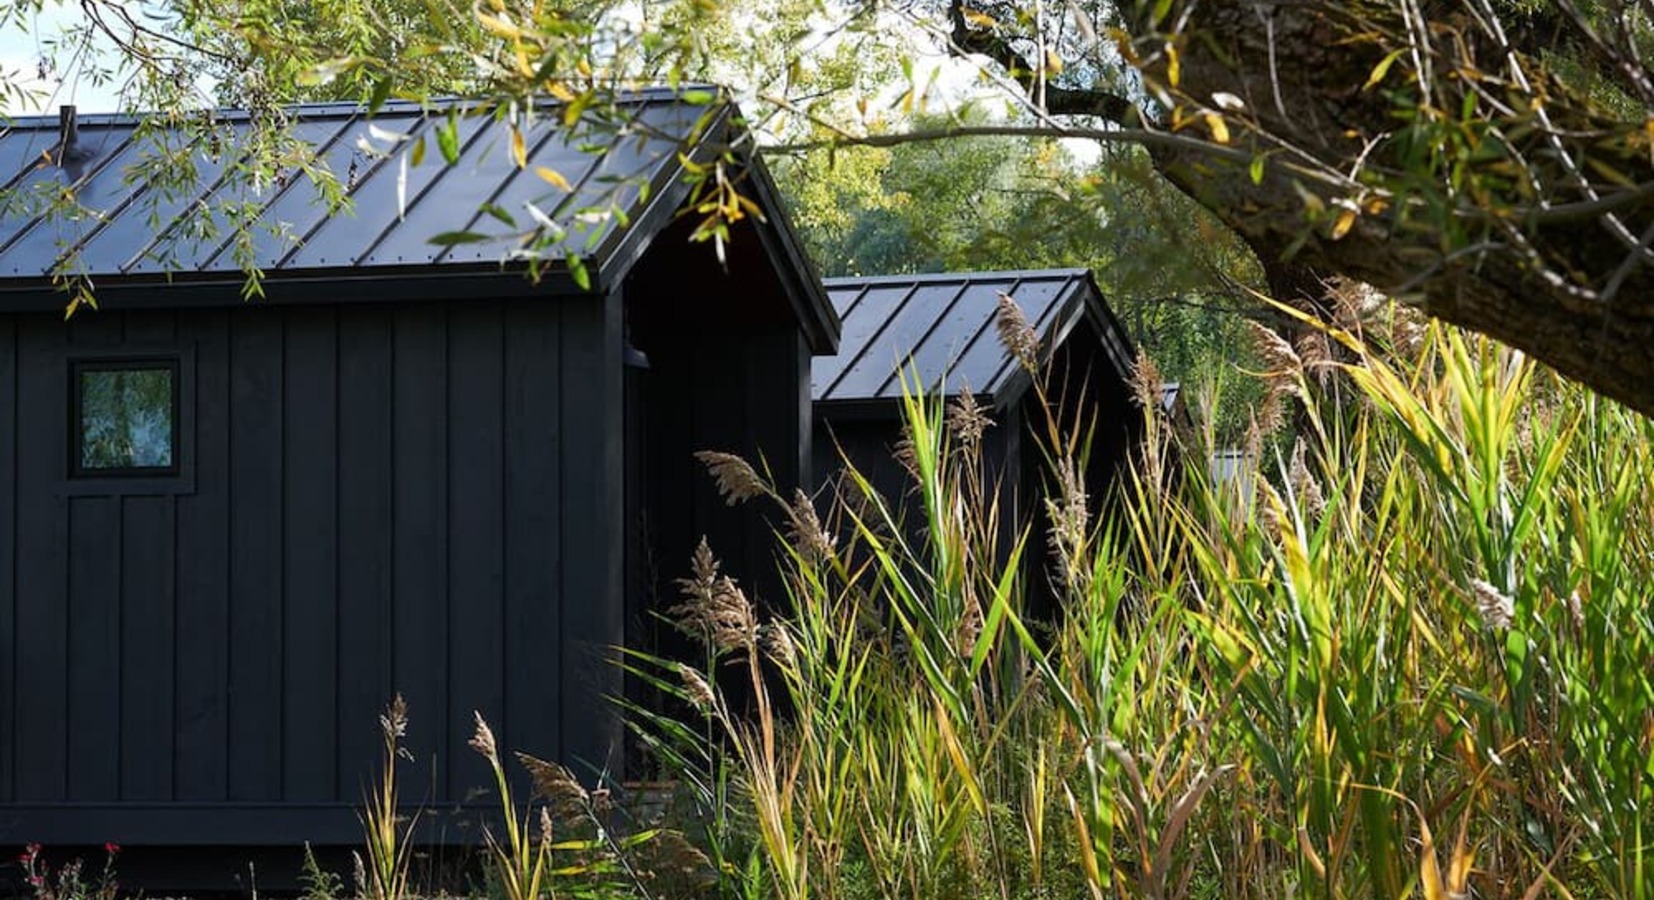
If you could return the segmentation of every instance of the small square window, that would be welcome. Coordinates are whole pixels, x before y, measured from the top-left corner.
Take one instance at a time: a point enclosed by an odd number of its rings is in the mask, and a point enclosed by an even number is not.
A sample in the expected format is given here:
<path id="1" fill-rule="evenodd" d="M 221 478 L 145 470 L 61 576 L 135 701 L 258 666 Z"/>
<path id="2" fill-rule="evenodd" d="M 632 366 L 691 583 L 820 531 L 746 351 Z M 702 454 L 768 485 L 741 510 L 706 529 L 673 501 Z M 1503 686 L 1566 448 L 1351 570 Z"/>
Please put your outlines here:
<path id="1" fill-rule="evenodd" d="M 71 470 L 75 477 L 169 475 L 179 472 L 178 388 L 179 370 L 176 359 L 81 362 L 73 368 L 73 417 L 71 425 Z"/>

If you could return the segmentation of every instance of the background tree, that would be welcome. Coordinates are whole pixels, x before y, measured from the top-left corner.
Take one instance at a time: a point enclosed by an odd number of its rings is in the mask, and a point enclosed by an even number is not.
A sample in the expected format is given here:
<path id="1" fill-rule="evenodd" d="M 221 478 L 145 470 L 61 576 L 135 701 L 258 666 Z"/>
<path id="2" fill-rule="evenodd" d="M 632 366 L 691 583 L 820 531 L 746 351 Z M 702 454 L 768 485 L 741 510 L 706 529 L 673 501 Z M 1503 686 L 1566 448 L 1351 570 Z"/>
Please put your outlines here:
<path id="1" fill-rule="evenodd" d="M 783 142 L 802 133 L 784 118 L 830 126 L 832 142 L 881 145 L 992 133 L 1072 136 L 1145 147 L 1155 172 L 1212 213 L 1255 253 L 1271 294 L 1327 317 L 1331 275 L 1364 280 L 1438 317 L 1499 337 L 1608 395 L 1654 414 L 1654 272 L 1653 79 L 1644 63 L 1651 7 L 1645 0 L 1304 0 L 1290 4 L 1237 0 L 1079 0 L 1058 6 L 1019 0 L 896 0 L 842 6 L 825 2 L 725 5 L 705 0 L 639 4 L 482 2 L 458 18 L 435 0 L 408 0 L 401 20 L 362 0 L 331 0 L 322 32 L 289 0 L 152 0 L 147 4 L 79 0 L 89 30 L 114 39 L 135 79 L 134 105 L 178 114 L 203 68 L 245 76 L 247 106 L 274 109 L 287 85 L 338 84 L 343 92 L 424 97 L 456 87 L 484 100 L 484 109 L 508 119 L 532 95 L 594 98 L 640 79 L 674 81 L 720 72 L 717 47 L 746 47 L 766 73 L 747 87 L 749 112 Z M 907 58 L 939 48 L 978 65 L 1016 113 L 987 125 L 964 122 L 902 134 L 878 132 L 864 118 L 843 118 L 820 81 L 798 77 L 814 56 L 849 34 L 872 35 Z M 0 12 L 0 24 L 22 21 L 47 0 L 23 0 Z M 929 73 L 910 65 L 908 93 L 922 98 L 933 93 Z M 437 33 L 426 43 L 400 38 L 402 30 L 428 26 Z"/>

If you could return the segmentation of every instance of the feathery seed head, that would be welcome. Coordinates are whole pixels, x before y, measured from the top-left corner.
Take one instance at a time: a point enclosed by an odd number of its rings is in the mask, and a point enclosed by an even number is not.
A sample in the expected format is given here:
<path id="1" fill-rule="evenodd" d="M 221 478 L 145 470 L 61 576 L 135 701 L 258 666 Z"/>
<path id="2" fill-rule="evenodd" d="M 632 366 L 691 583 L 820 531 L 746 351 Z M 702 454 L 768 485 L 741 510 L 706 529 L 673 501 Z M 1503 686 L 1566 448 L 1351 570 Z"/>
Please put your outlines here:
<path id="1" fill-rule="evenodd" d="M 1311 519 L 1318 519 L 1326 506 L 1320 484 L 1309 470 L 1306 461 L 1306 446 L 1302 438 L 1298 438 L 1294 445 L 1288 476 L 1289 481 L 1303 509 Z"/>
<path id="2" fill-rule="evenodd" d="M 498 764 L 498 754 L 494 735 L 478 710 L 474 714 L 476 725 L 476 731 L 468 745 L 485 757 L 492 763 Z"/>
<path id="3" fill-rule="evenodd" d="M 831 557 L 834 547 L 833 538 L 824 530 L 811 498 L 801 487 L 795 490 L 794 503 L 788 508 L 789 518 L 789 540 L 797 552 L 810 561 L 818 561 Z"/>
<path id="4" fill-rule="evenodd" d="M 1485 626 L 1492 630 L 1501 631 L 1509 628 L 1514 620 L 1515 615 L 1513 599 L 1501 592 L 1490 583 L 1479 579 L 1472 579 L 1470 584 L 1472 593 L 1477 603 L 1478 611 Z"/>
<path id="5" fill-rule="evenodd" d="M 1153 358 L 1144 352 L 1139 352 L 1137 359 L 1133 366 L 1131 386 L 1134 402 L 1142 409 L 1158 409 L 1162 401 L 1162 394 L 1165 388 L 1165 383 Z"/>
<path id="6" fill-rule="evenodd" d="M 797 665 L 796 647 L 785 624 L 771 621 L 763 630 L 763 643 L 768 654 L 777 664 L 787 669 L 795 669 Z"/>
<path id="7" fill-rule="evenodd" d="M 996 327 L 1001 343 L 1029 373 L 1037 373 L 1039 362 L 1039 340 L 1020 307 L 1011 295 L 1000 291 L 997 303 Z"/>
<path id="8" fill-rule="evenodd" d="M 403 696 L 399 693 L 394 696 L 392 702 L 385 713 L 381 715 L 380 720 L 382 731 L 387 740 L 394 741 L 405 737 L 407 725 L 407 707 Z"/>
<path id="9" fill-rule="evenodd" d="M 547 761 L 519 751 L 516 755 L 519 762 L 529 774 L 535 795 L 557 809 L 559 815 L 579 811 L 589 799 L 589 794 L 567 768 L 559 764 Z"/>
<path id="10" fill-rule="evenodd" d="M 720 496 L 724 498 L 726 505 L 733 506 L 750 499 L 770 493 L 768 487 L 748 462 L 739 456 L 727 452 L 704 450 L 693 454 L 708 470 L 715 480 Z"/>
<path id="11" fill-rule="evenodd" d="M 949 430 L 958 442 L 962 450 L 970 451 L 978 447 L 985 431 L 994 424 L 992 420 L 978 403 L 972 392 L 967 387 L 947 408 L 946 423 Z"/>
<path id="12" fill-rule="evenodd" d="M 703 713 L 709 713 L 715 709 L 716 699 L 714 692 L 704 677 L 692 667 L 680 663 L 678 668 L 680 677 L 684 683 L 687 697 L 696 708 Z"/>

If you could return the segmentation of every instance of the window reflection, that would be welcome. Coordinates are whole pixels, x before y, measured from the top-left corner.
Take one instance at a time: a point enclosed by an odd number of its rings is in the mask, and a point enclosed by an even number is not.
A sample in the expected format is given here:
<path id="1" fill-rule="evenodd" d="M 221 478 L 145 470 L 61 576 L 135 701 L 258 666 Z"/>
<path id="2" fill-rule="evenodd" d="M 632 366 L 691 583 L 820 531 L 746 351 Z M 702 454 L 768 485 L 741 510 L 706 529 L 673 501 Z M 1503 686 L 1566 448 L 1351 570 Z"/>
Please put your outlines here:
<path id="1" fill-rule="evenodd" d="M 79 380 L 79 461 L 81 470 L 138 469 L 172 468 L 174 462 L 174 370 L 169 366 L 81 369 Z"/>

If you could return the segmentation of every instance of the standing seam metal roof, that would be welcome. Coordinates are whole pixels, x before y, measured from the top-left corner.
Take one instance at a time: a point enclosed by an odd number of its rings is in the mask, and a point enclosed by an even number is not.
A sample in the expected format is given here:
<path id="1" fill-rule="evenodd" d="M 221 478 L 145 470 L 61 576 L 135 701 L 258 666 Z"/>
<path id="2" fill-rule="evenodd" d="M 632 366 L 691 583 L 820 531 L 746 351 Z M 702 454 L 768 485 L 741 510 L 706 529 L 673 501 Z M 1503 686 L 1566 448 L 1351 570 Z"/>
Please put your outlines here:
<path id="1" fill-rule="evenodd" d="M 1108 308 L 1088 269 L 1060 269 L 902 276 L 830 278 L 825 281 L 830 301 L 843 323 L 839 354 L 815 359 L 812 368 L 812 398 L 818 404 L 861 404 L 890 401 L 902 396 L 904 381 L 917 383 L 925 390 L 951 396 L 968 389 L 994 407 L 1009 405 L 1028 387 L 1027 375 L 1000 343 L 995 325 L 999 295 L 1009 295 L 1019 304 L 1046 353 L 1064 341 L 1075 326 L 1088 319 L 1097 329 L 1119 377 L 1127 380 L 1135 357 L 1120 325 Z"/>
<path id="2" fill-rule="evenodd" d="M 339 179 L 352 206 L 351 214 L 330 214 L 319 192 L 294 164 L 269 183 L 255 183 L 236 170 L 251 124 L 245 115 L 224 114 L 208 138 L 187 149 L 198 173 L 191 188 L 168 195 L 144 180 L 141 165 L 156 158 L 176 134 L 144 131 L 133 116 L 93 115 L 79 117 L 81 157 L 54 162 L 60 131 L 56 117 L 16 118 L 0 135 L 0 190 L 13 196 L 0 212 L 0 277 L 43 277 L 63 267 L 96 277 L 167 272 L 231 272 L 245 268 L 222 222 L 229 204 L 255 204 L 264 227 L 256 230 L 249 260 L 268 272 L 330 267 L 460 263 L 499 260 L 507 244 L 488 242 L 441 247 L 428 242 L 437 233 L 482 227 L 489 202 L 518 220 L 519 230 L 493 222 L 502 233 L 532 228 L 529 202 L 557 220 L 573 215 L 567 236 L 547 253 L 554 258 L 571 249 L 583 256 L 599 255 L 618 230 L 619 216 L 597 214 L 612 201 L 622 216 L 635 214 L 645 187 L 657 188 L 680 171 L 677 155 L 707 108 L 678 101 L 664 92 L 639 92 L 620 104 L 625 116 L 615 133 L 583 136 L 566 129 L 552 110 L 542 110 L 525 136 L 531 167 L 520 170 L 512 161 L 505 129 L 488 128 L 483 117 L 461 118 L 458 159 L 445 166 L 436 150 L 434 132 L 447 110 L 406 103 L 388 104 L 369 119 L 354 105 L 322 104 L 293 107 L 294 137 Z M 82 211 L 78 216 L 50 216 L 28 207 L 30 193 L 72 191 Z M 401 145 L 423 138 L 431 144 L 424 166 L 407 166 Z M 568 180 L 567 191 L 535 174 L 543 166 Z"/>

